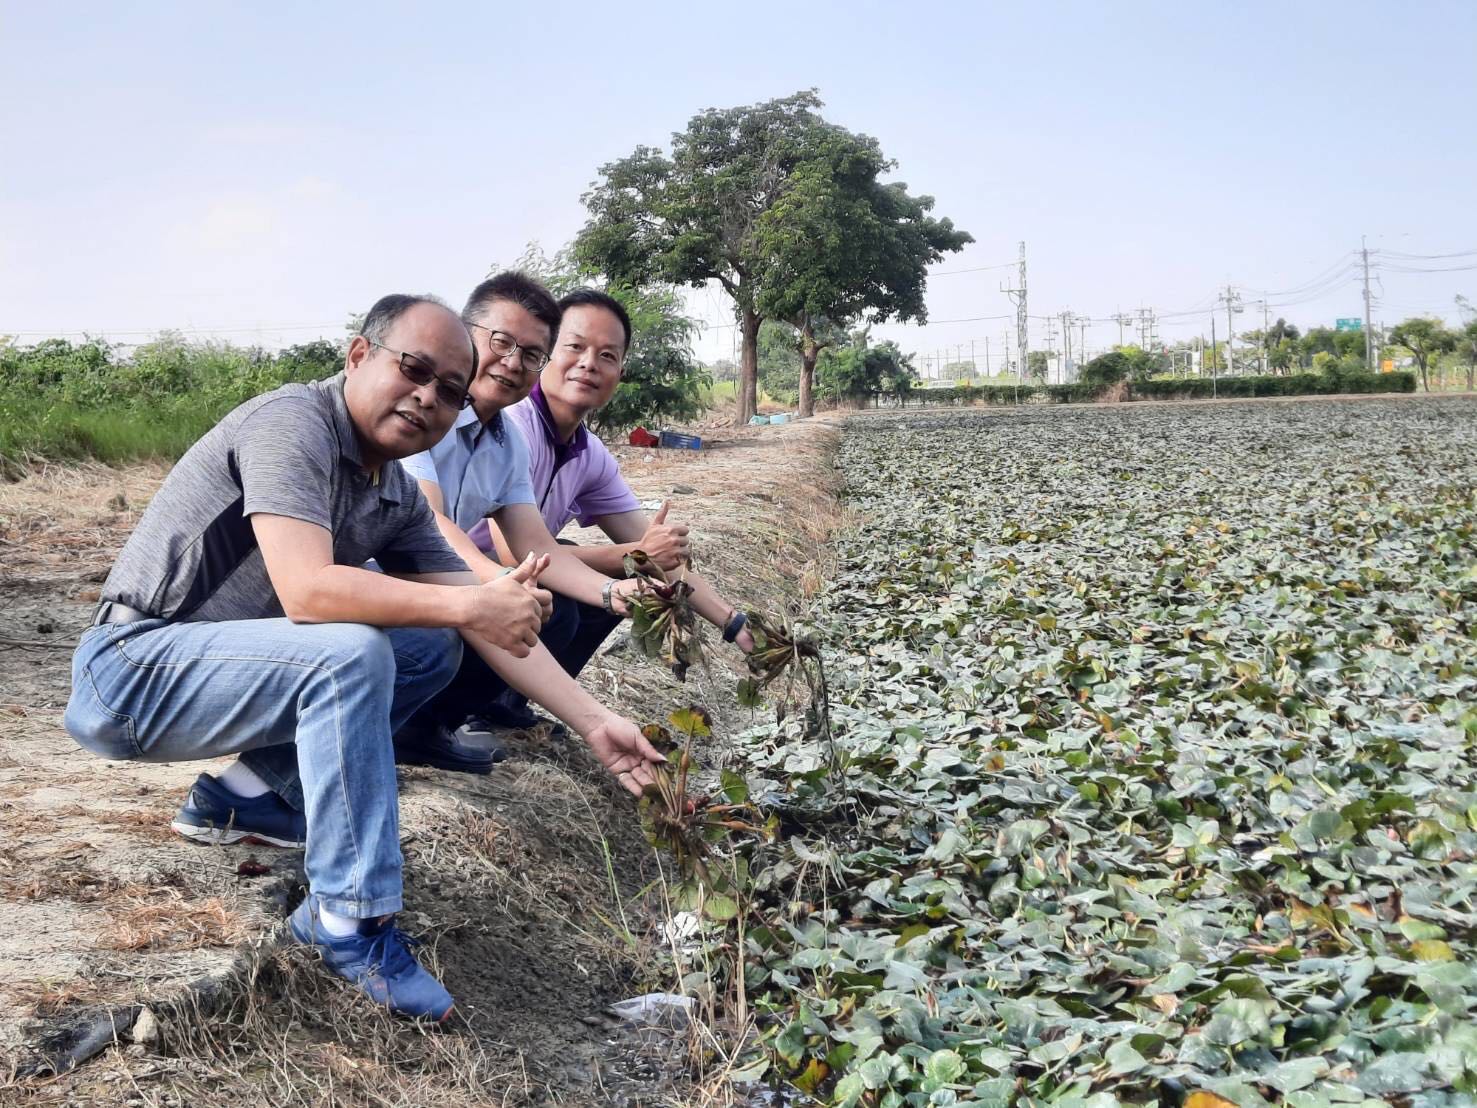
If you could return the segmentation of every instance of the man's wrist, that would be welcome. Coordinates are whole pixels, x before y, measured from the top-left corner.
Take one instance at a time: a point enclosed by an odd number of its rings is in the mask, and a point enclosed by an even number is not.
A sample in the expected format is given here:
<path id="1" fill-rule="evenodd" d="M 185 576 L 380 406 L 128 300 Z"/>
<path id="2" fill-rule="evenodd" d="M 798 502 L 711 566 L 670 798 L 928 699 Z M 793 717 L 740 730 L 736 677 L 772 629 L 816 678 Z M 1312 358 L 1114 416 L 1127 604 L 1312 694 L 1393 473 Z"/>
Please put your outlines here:
<path id="1" fill-rule="evenodd" d="M 736 609 L 729 614 L 723 625 L 722 636 L 724 642 L 733 643 L 748 621 L 747 614 Z"/>

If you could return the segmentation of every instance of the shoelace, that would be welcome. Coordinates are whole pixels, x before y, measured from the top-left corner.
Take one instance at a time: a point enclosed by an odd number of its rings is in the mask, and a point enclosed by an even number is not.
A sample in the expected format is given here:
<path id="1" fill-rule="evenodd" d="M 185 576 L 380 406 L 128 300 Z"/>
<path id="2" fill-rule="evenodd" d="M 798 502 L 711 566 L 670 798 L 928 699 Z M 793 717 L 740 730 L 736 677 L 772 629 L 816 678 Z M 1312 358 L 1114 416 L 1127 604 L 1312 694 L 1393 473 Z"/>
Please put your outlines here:
<path id="1" fill-rule="evenodd" d="M 412 967 L 418 967 L 418 963 L 411 952 L 412 948 L 421 945 L 421 940 L 407 934 L 391 924 L 370 939 L 364 960 L 369 969 L 385 978 L 391 978 Z"/>

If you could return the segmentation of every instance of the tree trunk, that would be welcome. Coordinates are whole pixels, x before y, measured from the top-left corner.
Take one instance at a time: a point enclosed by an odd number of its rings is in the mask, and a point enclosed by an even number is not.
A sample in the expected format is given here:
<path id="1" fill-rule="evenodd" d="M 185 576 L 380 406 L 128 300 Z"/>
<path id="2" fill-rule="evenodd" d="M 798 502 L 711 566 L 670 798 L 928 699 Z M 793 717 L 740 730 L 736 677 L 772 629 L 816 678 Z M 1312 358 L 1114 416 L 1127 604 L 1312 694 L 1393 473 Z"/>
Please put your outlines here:
<path id="1" fill-rule="evenodd" d="M 815 368 L 818 356 L 818 348 L 815 342 L 811 323 L 807 317 L 801 330 L 801 351 L 802 363 L 799 380 L 798 415 L 803 418 L 813 416 L 814 412 L 813 392 Z"/>
<path id="2" fill-rule="evenodd" d="M 746 425 L 757 412 L 757 337 L 762 320 L 752 307 L 741 307 L 741 361 L 738 394 L 738 409 L 736 421 L 737 426 Z"/>
<path id="3" fill-rule="evenodd" d="M 1426 362 L 1417 356 L 1417 363 L 1419 368 L 1424 391 L 1429 393 L 1430 389 Z"/>

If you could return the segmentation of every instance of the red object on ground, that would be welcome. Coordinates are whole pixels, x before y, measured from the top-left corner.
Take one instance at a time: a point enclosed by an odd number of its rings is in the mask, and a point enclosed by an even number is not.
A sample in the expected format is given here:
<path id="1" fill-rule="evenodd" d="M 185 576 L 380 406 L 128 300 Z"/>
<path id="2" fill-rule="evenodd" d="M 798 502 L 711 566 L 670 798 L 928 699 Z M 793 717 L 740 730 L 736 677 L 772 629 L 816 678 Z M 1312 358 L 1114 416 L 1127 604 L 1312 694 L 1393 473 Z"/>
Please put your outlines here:
<path id="1" fill-rule="evenodd" d="M 634 446 L 641 447 L 653 447 L 658 445 L 659 440 L 657 436 L 648 431 L 643 427 L 638 426 L 630 432 L 629 443 Z"/>

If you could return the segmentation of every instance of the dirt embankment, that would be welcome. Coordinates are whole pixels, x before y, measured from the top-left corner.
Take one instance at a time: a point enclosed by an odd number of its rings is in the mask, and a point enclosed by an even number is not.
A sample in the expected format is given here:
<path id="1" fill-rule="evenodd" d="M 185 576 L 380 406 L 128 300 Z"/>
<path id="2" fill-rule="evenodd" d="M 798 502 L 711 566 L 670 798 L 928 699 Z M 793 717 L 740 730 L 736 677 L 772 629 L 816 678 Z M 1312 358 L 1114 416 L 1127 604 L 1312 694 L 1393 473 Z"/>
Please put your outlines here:
<path id="1" fill-rule="evenodd" d="M 281 918 L 300 894 L 300 854 L 252 847 L 199 847 L 173 835 L 168 822 L 196 774 L 219 763 L 152 765 L 103 763 L 78 749 L 60 727 L 70 682 L 70 647 L 86 624 L 107 568 L 165 473 L 153 468 L 56 467 L 0 487 L 0 859 L 0 907 L 8 926 L 0 962 L 0 1097 L 6 1104 L 591 1104 L 724 1103 L 711 1037 L 643 1038 L 613 1028 L 599 1014 L 612 1000 L 673 985 L 661 970 L 663 868 L 641 836 L 635 808 L 579 744 L 537 731 L 509 737 L 513 756 L 486 779 L 409 769 L 401 777 L 407 908 L 401 924 L 428 939 L 428 954 L 459 1002 L 451 1033 L 430 1034 L 388 1018 L 278 940 Z M 712 433 L 702 453 L 620 450 L 623 469 L 642 498 L 673 501 L 672 518 L 693 523 L 697 566 L 735 603 L 774 609 L 793 608 L 822 586 L 825 539 L 836 519 L 833 427 L 814 422 Z M 732 696 L 739 655 L 710 636 L 714 663 L 682 685 L 633 653 L 620 631 L 584 677 L 598 697 L 639 722 L 659 720 L 680 704 L 701 703 L 715 713 L 719 737 L 748 723 Z M 69 1055 L 98 1055 L 69 1074 L 46 1075 Z"/>

